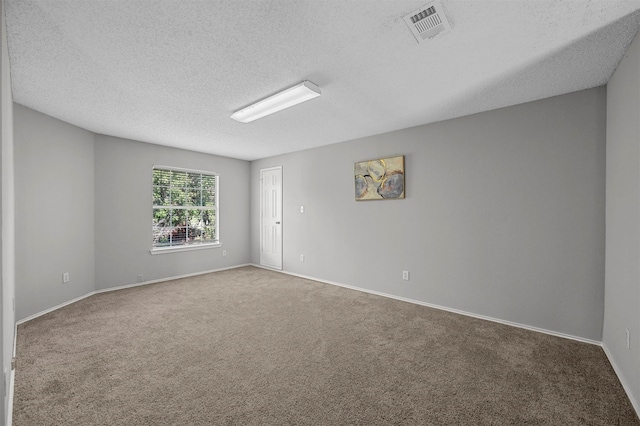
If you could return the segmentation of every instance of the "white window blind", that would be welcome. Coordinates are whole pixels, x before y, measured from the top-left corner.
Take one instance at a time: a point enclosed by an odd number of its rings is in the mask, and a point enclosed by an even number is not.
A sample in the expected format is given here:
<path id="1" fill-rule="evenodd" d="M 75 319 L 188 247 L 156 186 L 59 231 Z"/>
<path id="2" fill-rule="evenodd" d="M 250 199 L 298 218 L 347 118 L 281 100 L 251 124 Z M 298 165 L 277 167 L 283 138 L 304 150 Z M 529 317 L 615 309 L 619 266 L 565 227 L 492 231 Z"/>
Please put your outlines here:
<path id="1" fill-rule="evenodd" d="M 160 166 L 154 166 L 153 171 L 153 216 L 152 227 L 153 243 L 152 250 L 158 250 L 212 244 L 218 244 L 218 224 L 217 203 L 219 176 L 215 173 Z"/>

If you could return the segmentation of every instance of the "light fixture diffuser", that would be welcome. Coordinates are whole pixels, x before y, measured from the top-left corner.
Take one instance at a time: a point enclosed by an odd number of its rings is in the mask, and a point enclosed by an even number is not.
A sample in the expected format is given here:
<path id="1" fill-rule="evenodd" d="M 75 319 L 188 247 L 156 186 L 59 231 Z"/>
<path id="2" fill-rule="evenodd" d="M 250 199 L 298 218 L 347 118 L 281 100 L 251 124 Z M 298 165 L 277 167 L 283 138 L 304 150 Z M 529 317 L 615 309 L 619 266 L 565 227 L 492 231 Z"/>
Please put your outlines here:
<path id="1" fill-rule="evenodd" d="M 282 110 L 311 99 L 321 95 L 320 88 L 313 83 L 306 80 L 296 85 L 235 112 L 231 116 L 232 119 L 244 123 L 248 123 L 265 116 Z"/>

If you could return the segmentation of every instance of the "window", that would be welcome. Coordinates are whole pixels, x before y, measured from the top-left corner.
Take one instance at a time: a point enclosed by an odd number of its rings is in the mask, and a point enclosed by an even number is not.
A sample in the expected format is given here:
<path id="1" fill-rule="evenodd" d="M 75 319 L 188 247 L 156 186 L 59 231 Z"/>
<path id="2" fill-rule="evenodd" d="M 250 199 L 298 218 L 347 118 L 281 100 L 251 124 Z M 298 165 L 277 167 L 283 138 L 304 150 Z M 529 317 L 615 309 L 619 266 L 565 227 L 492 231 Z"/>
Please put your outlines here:
<path id="1" fill-rule="evenodd" d="M 153 168 L 153 215 L 152 228 L 153 242 L 152 251 L 156 251 L 180 248 L 191 248 L 204 247 L 219 243 L 218 238 L 218 229 L 217 200 L 219 176 L 214 173 L 157 166 Z"/>

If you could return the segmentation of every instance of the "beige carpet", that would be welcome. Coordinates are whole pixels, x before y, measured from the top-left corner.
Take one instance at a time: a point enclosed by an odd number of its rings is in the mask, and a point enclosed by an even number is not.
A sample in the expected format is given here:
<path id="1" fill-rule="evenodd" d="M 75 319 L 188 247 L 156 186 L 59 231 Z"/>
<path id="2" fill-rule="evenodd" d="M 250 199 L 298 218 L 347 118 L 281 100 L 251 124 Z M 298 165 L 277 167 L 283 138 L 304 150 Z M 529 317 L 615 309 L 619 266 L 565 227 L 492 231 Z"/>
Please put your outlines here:
<path id="1" fill-rule="evenodd" d="M 251 267 L 95 295 L 18 326 L 16 382 L 13 419 L 15 426 L 52 425 L 348 425 L 404 424 L 413 425 L 539 425 L 640 425 L 638 418 L 600 347 L 523 330 Z"/>

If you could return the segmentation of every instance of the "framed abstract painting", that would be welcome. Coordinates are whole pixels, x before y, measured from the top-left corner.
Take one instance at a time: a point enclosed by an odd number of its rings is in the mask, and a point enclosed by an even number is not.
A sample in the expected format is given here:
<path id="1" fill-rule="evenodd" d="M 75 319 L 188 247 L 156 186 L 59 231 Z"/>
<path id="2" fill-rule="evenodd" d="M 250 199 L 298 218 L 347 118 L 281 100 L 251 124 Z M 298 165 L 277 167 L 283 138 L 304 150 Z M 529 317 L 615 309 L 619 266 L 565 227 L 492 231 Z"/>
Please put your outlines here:
<path id="1" fill-rule="evenodd" d="M 404 156 L 394 156 L 396 157 L 383 158 L 358 162 L 354 163 L 355 187 L 355 201 L 367 200 L 400 199 L 405 198 L 404 165 Z"/>

